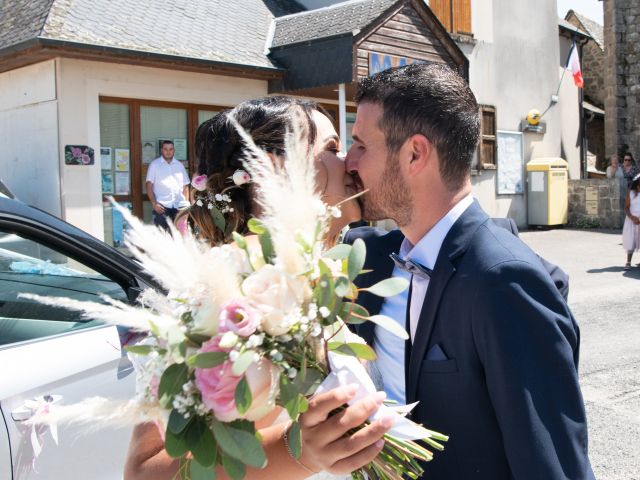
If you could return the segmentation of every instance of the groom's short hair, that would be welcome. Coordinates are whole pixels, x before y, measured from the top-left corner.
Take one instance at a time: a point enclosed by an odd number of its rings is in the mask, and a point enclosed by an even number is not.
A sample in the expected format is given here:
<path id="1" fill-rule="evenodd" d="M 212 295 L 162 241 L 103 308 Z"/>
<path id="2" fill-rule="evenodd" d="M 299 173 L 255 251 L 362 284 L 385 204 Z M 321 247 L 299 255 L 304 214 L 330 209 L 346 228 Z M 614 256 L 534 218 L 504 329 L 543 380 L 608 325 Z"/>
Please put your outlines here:
<path id="1" fill-rule="evenodd" d="M 390 154 L 396 153 L 405 141 L 414 134 L 422 134 L 436 147 L 440 161 L 439 169 L 445 184 L 452 190 L 458 190 L 469 174 L 472 160 L 477 147 L 480 131 L 479 108 L 475 97 L 466 81 L 448 66 L 439 64 L 413 64 L 407 66 L 389 69 L 359 80 L 356 103 L 373 103 L 382 105 L 383 113 L 380 126 L 385 135 L 386 144 Z"/>

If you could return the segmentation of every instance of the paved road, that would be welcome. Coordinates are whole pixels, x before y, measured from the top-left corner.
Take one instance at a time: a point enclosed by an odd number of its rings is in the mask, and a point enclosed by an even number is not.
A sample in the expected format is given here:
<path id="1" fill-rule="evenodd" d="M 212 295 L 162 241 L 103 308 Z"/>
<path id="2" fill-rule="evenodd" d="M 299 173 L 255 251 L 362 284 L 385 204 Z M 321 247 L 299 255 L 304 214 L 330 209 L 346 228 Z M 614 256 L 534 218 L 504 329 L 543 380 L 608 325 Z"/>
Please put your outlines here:
<path id="1" fill-rule="evenodd" d="M 620 232 L 558 229 L 547 231 L 526 231 L 520 237 L 537 252 L 549 260 L 561 266 L 570 276 L 569 304 L 581 328 L 581 347 L 580 376 L 589 424 L 590 457 L 597 480 L 640 480 L 640 266 L 628 271 L 623 270 L 626 255 L 622 249 Z M 633 260 L 633 264 L 640 262 L 640 251 Z"/>

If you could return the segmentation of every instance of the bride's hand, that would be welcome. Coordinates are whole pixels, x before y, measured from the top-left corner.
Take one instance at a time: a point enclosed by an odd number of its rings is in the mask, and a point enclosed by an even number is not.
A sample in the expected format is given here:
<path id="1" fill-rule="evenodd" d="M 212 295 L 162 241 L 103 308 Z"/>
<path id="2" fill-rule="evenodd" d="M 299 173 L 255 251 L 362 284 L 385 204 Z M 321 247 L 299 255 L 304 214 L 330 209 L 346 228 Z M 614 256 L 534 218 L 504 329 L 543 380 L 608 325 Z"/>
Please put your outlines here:
<path id="1" fill-rule="evenodd" d="M 384 418 L 365 427 L 352 434 L 347 433 L 352 429 L 362 425 L 381 405 L 385 397 L 384 392 L 378 392 L 363 399 L 340 412 L 329 417 L 330 412 L 344 404 L 354 396 L 357 387 L 353 385 L 335 389 L 319 395 L 310 400 L 309 408 L 300 418 L 302 449 L 301 463 L 309 469 L 315 471 L 324 471 L 334 474 L 347 474 L 371 462 L 381 450 L 384 444 L 382 436 L 392 425 L 391 418 Z"/>

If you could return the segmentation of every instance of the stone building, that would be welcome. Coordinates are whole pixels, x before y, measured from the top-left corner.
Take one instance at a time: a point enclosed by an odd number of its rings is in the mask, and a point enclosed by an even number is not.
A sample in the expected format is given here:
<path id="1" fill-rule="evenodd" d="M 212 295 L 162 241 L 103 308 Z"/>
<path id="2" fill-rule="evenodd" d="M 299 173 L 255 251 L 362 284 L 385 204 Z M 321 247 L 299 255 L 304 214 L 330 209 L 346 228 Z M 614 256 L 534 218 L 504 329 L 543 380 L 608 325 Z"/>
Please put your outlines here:
<path id="1" fill-rule="evenodd" d="M 605 154 L 604 107 L 606 97 L 605 80 L 605 64 L 604 31 L 603 26 L 574 10 L 570 10 L 564 18 L 568 22 L 589 34 L 593 39 L 582 46 L 582 70 L 584 81 L 584 98 L 583 105 L 586 130 L 588 155 L 595 155 L 595 166 L 597 170 L 604 171 L 609 162 Z"/>
<path id="2" fill-rule="evenodd" d="M 630 151 L 637 160 L 640 155 L 640 2 L 636 0 L 604 0 L 604 11 L 605 79 L 606 95 L 605 104 L 605 139 L 606 151 L 608 155 Z"/>

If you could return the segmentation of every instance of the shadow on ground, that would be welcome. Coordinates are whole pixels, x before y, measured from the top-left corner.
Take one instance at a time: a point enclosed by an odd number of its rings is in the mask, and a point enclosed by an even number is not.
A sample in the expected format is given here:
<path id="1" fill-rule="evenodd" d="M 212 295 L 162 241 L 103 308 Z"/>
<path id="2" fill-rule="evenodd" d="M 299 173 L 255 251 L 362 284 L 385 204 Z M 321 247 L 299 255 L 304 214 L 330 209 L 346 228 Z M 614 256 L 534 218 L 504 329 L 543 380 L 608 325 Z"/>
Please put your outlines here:
<path id="1" fill-rule="evenodd" d="M 626 270 L 621 266 L 609 266 L 611 267 L 598 268 L 590 269 L 585 272 L 590 273 L 623 273 L 623 276 L 629 278 L 640 279 L 640 267 L 636 266 L 631 268 L 630 270 Z"/>

